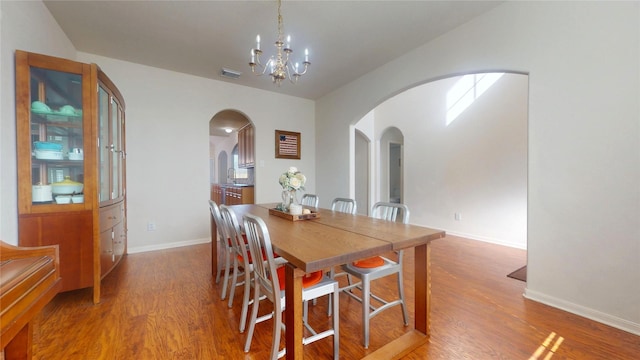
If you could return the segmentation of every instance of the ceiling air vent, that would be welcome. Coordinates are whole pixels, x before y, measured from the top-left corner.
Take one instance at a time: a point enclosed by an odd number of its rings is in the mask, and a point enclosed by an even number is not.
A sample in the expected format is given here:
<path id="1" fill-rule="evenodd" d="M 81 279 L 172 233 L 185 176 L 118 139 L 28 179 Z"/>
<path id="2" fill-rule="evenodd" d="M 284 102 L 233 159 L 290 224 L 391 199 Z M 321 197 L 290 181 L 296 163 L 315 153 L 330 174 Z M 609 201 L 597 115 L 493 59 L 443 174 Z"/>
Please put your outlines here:
<path id="1" fill-rule="evenodd" d="M 221 76 L 233 79 L 237 79 L 240 77 L 241 73 L 241 72 L 225 68 L 222 68 L 221 71 Z"/>

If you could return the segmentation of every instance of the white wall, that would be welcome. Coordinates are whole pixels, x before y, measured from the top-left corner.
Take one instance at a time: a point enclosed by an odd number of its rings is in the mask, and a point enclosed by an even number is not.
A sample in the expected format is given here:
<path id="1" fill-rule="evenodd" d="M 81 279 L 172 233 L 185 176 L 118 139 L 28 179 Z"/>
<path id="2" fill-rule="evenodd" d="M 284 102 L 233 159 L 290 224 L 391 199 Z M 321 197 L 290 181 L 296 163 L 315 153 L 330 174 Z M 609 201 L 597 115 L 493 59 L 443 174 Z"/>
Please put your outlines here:
<path id="1" fill-rule="evenodd" d="M 256 129 L 256 202 L 280 202 L 281 189 L 278 183 L 279 175 L 291 166 L 297 166 L 308 178 L 308 191 L 315 191 L 315 144 L 313 136 L 314 128 L 314 105 L 312 101 L 254 89 L 79 52 L 79 61 L 97 63 L 118 87 L 126 101 L 128 232 L 129 251 L 136 252 L 207 241 L 210 235 L 208 207 L 207 201 L 210 195 L 209 176 L 209 121 L 218 112 L 225 109 L 235 109 L 245 114 L 253 123 Z M 302 160 L 274 159 L 274 133 L 276 129 L 301 132 L 302 142 Z M 149 220 L 157 224 L 157 231 L 146 231 Z"/>
<path id="2" fill-rule="evenodd" d="M 404 176 L 404 202 L 411 210 L 411 222 L 417 224 L 445 230 L 449 233 L 476 239 L 526 249 L 527 171 L 527 131 L 528 77 L 521 74 L 505 74 L 454 121 L 446 126 L 446 94 L 461 77 L 456 77 L 435 81 L 410 89 L 387 100 L 375 108 L 375 125 L 377 134 L 391 126 L 397 127 L 404 137 Z M 386 170 L 388 142 L 380 145 L 380 166 Z M 381 171 L 382 202 L 388 192 L 385 171 Z M 454 220 L 454 213 L 461 213 L 461 221 Z"/>
<path id="3" fill-rule="evenodd" d="M 17 2 L 7 1 L 0 1 L 0 239 L 14 245 L 18 243 L 17 224 L 17 185 L 15 103 L 15 78 L 14 53 L 16 49 L 44 53 L 54 56 L 68 58 L 75 58 L 76 50 L 43 4 L 38 1 Z"/>
<path id="4" fill-rule="evenodd" d="M 278 181 L 279 176 L 291 166 L 296 166 L 307 175 L 307 190 L 315 192 L 315 164 L 314 105 L 312 101 L 158 69 L 84 53 L 77 53 L 41 2 L 0 2 L 2 21 L 2 70 L 1 167 L 1 220 L 0 237 L 10 243 L 17 244 L 17 204 L 15 124 L 15 92 L 13 80 L 5 81 L 14 77 L 13 51 L 20 49 L 89 62 L 95 62 L 105 71 L 123 94 L 126 104 L 127 160 L 128 238 L 130 252 L 150 250 L 207 241 L 210 235 L 208 206 L 209 192 L 209 120 L 222 109 L 235 109 L 247 114 L 256 127 L 256 202 L 280 202 L 281 191 Z M 276 129 L 300 132 L 302 141 L 302 160 L 274 159 L 274 133 Z M 157 231 L 147 231 L 147 221 L 156 221 Z"/>
<path id="5" fill-rule="evenodd" d="M 640 4 L 636 2 L 506 2 L 490 12 L 399 58 L 320 99 L 316 104 L 316 138 L 323 155 L 317 159 L 318 192 L 332 196 L 349 187 L 349 160 L 340 155 L 349 152 L 349 138 L 335 135 L 349 132 L 349 127 L 386 99 L 420 83 L 457 74 L 494 70 L 510 70 L 529 74 L 528 177 L 528 279 L 525 296 L 640 334 L 640 134 L 639 110 L 640 86 Z"/>

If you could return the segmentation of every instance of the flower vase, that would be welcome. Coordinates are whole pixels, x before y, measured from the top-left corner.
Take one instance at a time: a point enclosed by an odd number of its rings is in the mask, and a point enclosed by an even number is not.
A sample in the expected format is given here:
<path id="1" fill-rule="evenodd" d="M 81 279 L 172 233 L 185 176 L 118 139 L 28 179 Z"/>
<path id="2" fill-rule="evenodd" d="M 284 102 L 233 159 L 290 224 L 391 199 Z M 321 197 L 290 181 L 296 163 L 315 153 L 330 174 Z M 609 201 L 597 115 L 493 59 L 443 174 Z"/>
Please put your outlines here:
<path id="1" fill-rule="evenodd" d="M 284 190 L 282 193 L 282 207 L 284 211 L 289 211 L 289 209 L 292 204 L 296 204 L 296 206 L 299 202 L 296 195 L 296 191 L 294 190 Z"/>

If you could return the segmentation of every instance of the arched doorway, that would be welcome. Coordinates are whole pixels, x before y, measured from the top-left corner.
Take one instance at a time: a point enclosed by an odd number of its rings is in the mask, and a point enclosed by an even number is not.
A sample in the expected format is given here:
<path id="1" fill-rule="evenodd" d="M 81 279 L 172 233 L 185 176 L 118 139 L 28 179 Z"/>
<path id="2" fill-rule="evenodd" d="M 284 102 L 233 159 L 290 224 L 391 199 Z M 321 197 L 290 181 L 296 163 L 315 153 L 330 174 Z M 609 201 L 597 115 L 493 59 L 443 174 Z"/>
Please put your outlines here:
<path id="1" fill-rule="evenodd" d="M 395 165 L 401 166 L 400 201 L 410 207 L 412 222 L 446 230 L 452 234 L 463 234 L 467 237 L 526 249 L 527 235 L 528 89 L 528 75 L 517 73 L 485 73 L 453 76 L 419 85 L 385 100 L 368 113 L 353 127 L 372 139 L 378 139 L 370 160 L 372 183 L 372 201 L 393 200 L 395 192 L 390 170 L 395 140 L 384 140 L 383 132 L 394 127 L 401 131 L 402 136 L 399 159 Z"/>
<path id="2" fill-rule="evenodd" d="M 254 126 L 246 115 L 236 110 L 223 110 L 214 115 L 209 123 L 209 140 L 211 187 L 212 200 L 219 204 L 254 203 L 254 163 L 249 163 L 248 159 L 254 160 Z"/>
<path id="3" fill-rule="evenodd" d="M 383 132 L 380 138 L 380 177 L 381 181 L 380 192 L 380 200 L 385 202 L 402 203 L 403 197 L 403 178 L 402 153 L 404 137 L 401 131 L 395 127 L 390 127 Z"/>
<path id="4" fill-rule="evenodd" d="M 234 110 L 223 110 L 214 115 L 209 123 L 210 147 L 210 159 L 217 159 L 218 164 L 212 172 L 212 180 L 219 184 L 223 184 L 236 182 L 249 183 L 249 172 L 247 168 L 243 168 L 239 171 L 238 163 L 234 159 L 234 149 L 238 144 L 238 131 L 249 126 L 253 126 L 251 122 L 245 115 L 238 111 Z M 241 178 L 238 178 L 240 172 L 242 172 Z M 252 143 L 251 150 L 254 148 Z"/>

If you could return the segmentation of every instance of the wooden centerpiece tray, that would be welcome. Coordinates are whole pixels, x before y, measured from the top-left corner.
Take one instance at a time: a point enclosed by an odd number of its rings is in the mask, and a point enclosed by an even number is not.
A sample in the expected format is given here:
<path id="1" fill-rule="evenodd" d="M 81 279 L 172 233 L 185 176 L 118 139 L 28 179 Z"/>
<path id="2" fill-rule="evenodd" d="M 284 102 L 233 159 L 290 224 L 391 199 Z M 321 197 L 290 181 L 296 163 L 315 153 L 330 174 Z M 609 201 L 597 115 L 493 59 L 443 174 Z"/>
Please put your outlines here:
<path id="1" fill-rule="evenodd" d="M 269 214 L 293 221 L 306 220 L 315 219 L 319 217 L 319 213 L 317 211 L 311 210 L 311 213 L 307 214 L 294 215 L 274 208 L 270 208 L 269 210 Z"/>

